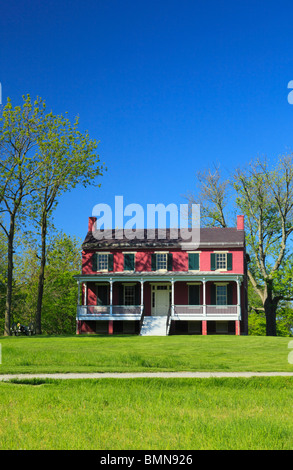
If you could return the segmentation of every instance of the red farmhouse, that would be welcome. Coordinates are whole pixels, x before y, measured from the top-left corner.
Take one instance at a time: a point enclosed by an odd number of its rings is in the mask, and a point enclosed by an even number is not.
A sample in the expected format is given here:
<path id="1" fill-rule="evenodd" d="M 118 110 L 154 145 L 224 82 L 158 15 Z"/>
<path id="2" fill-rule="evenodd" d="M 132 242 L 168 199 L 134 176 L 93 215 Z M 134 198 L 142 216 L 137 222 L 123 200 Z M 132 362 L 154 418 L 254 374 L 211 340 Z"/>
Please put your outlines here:
<path id="1" fill-rule="evenodd" d="M 158 231 L 154 229 L 154 237 L 146 237 L 150 233 L 143 229 L 141 238 L 131 239 L 125 238 L 114 239 L 115 230 L 111 231 L 111 237 L 98 240 L 93 235 L 95 228 L 95 218 L 90 216 L 87 236 L 83 244 L 82 261 L 82 274 L 74 277 L 78 280 L 79 296 L 77 314 L 77 334 L 86 333 L 119 333 L 149 335 L 190 334 L 247 334 L 248 325 L 247 308 L 247 290 L 244 216 L 238 216 L 236 228 L 200 228 L 200 244 L 194 252 L 183 248 L 182 240 L 170 238 L 170 231 L 166 229 L 166 238 L 158 239 Z"/>

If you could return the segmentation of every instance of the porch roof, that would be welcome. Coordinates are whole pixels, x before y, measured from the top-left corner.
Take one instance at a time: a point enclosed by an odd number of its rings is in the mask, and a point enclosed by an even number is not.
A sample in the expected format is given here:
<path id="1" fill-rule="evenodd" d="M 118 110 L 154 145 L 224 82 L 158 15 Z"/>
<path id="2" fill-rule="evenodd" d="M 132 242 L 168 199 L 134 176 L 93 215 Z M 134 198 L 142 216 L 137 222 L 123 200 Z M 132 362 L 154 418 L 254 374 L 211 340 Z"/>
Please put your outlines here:
<path id="1" fill-rule="evenodd" d="M 143 272 L 135 272 L 131 273 L 119 272 L 92 274 L 82 274 L 73 276 L 77 281 L 82 282 L 115 281 L 135 281 L 139 282 L 154 281 L 206 281 L 234 281 L 238 280 L 242 282 L 243 274 L 231 273 L 216 273 L 213 271 L 202 271 L 197 274 L 192 272 L 174 271 L 168 271 L 164 273 L 152 271 L 145 271 Z"/>

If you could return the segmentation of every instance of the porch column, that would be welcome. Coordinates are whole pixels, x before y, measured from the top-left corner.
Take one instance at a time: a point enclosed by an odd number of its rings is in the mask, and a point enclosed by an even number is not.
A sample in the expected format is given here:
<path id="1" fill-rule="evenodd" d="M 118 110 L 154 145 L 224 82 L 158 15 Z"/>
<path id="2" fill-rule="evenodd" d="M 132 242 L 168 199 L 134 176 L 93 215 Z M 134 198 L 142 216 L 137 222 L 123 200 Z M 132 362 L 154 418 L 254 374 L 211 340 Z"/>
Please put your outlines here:
<path id="1" fill-rule="evenodd" d="M 206 281 L 203 277 L 202 284 L 203 282 L 203 316 L 206 317 Z"/>
<path id="2" fill-rule="evenodd" d="M 206 318 L 206 281 L 204 277 L 202 281 L 203 285 L 203 317 Z M 207 321 L 206 319 L 202 321 L 202 335 L 207 335 Z"/>
<path id="3" fill-rule="evenodd" d="M 81 291 L 80 286 L 80 281 L 77 281 L 78 287 L 78 306 L 80 306 L 80 289 Z"/>
<path id="4" fill-rule="evenodd" d="M 87 304 L 87 284 L 85 281 L 84 286 L 84 297 L 83 301 L 84 299 L 83 305 L 86 306 Z"/>
<path id="5" fill-rule="evenodd" d="M 174 288 L 174 282 L 175 282 L 172 278 L 171 283 L 171 316 L 174 316 Z"/>
<path id="6" fill-rule="evenodd" d="M 236 281 L 237 285 L 237 315 L 238 319 L 235 322 L 235 335 L 240 335 L 240 324 L 241 314 L 240 297 L 240 283 L 238 277 Z"/>
<path id="7" fill-rule="evenodd" d="M 112 315 L 112 311 L 113 297 L 113 282 L 111 278 L 110 281 L 110 315 Z M 108 334 L 113 334 L 113 320 L 109 320 L 108 329 Z"/>
<path id="8" fill-rule="evenodd" d="M 140 304 L 141 308 L 141 316 L 143 313 L 143 296 L 144 292 L 143 287 L 143 282 L 144 282 L 142 278 L 141 280 L 141 300 Z"/>
<path id="9" fill-rule="evenodd" d="M 241 309 L 240 302 L 241 304 L 240 293 L 240 283 L 238 277 L 236 281 L 237 285 L 237 308 L 238 320 L 242 319 L 241 318 Z"/>
<path id="10" fill-rule="evenodd" d="M 110 279 L 110 315 L 112 315 L 112 311 L 113 299 L 113 281 L 114 280 Z"/>

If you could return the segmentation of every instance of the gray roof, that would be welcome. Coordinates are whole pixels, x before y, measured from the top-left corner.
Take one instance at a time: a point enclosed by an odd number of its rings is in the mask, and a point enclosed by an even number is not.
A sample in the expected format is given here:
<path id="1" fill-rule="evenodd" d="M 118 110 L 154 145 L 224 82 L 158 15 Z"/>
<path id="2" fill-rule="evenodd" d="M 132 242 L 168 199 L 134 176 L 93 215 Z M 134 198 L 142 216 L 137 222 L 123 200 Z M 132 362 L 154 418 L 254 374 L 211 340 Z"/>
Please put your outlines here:
<path id="1" fill-rule="evenodd" d="M 130 230 L 107 230 L 103 232 L 88 232 L 83 244 L 83 249 L 117 249 L 121 248 L 126 249 L 148 248 L 150 249 L 167 248 L 192 249 L 193 245 L 188 243 L 188 241 L 180 236 L 180 230 L 178 230 L 179 236 L 174 236 L 171 229 L 166 229 L 163 234 L 157 229 L 138 229 L 135 233 Z M 194 244 L 194 248 L 224 248 L 222 247 L 230 248 L 237 247 L 241 248 L 245 246 L 245 232 L 236 228 L 199 228 L 197 234 L 200 242 Z"/>

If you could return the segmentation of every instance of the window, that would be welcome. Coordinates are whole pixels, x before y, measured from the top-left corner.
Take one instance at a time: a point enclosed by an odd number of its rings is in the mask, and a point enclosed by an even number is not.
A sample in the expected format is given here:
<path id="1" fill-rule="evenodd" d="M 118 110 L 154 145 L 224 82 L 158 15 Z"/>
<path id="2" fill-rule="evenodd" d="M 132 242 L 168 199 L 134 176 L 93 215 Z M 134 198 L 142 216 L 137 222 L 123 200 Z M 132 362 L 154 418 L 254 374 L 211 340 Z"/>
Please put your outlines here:
<path id="1" fill-rule="evenodd" d="M 135 305 L 135 286 L 131 285 L 133 286 L 124 286 L 124 305 Z"/>
<path id="2" fill-rule="evenodd" d="M 97 270 L 99 271 L 103 271 L 108 270 L 108 254 L 99 254 L 98 257 L 98 263 Z"/>
<path id="3" fill-rule="evenodd" d="M 227 264 L 226 260 L 227 261 L 226 253 L 216 253 L 216 269 L 226 269 Z"/>
<path id="4" fill-rule="evenodd" d="M 211 256 L 211 270 L 228 270 L 228 271 L 232 270 L 232 253 L 227 253 L 221 252 L 219 253 L 212 253 Z"/>
<path id="5" fill-rule="evenodd" d="M 92 260 L 92 269 L 94 272 L 107 271 L 113 271 L 113 265 L 114 255 L 109 253 L 93 253 Z"/>
<path id="6" fill-rule="evenodd" d="M 173 270 L 173 254 L 171 253 L 152 253 L 151 256 L 151 270 L 154 271 L 158 270 L 171 271 Z"/>
<path id="7" fill-rule="evenodd" d="M 158 253 L 156 256 L 156 269 L 159 270 L 167 270 L 167 254 Z"/>
<path id="8" fill-rule="evenodd" d="M 216 288 L 216 305 L 227 305 L 227 287 L 226 285 L 222 285 L 222 286 L 217 285 Z"/>

